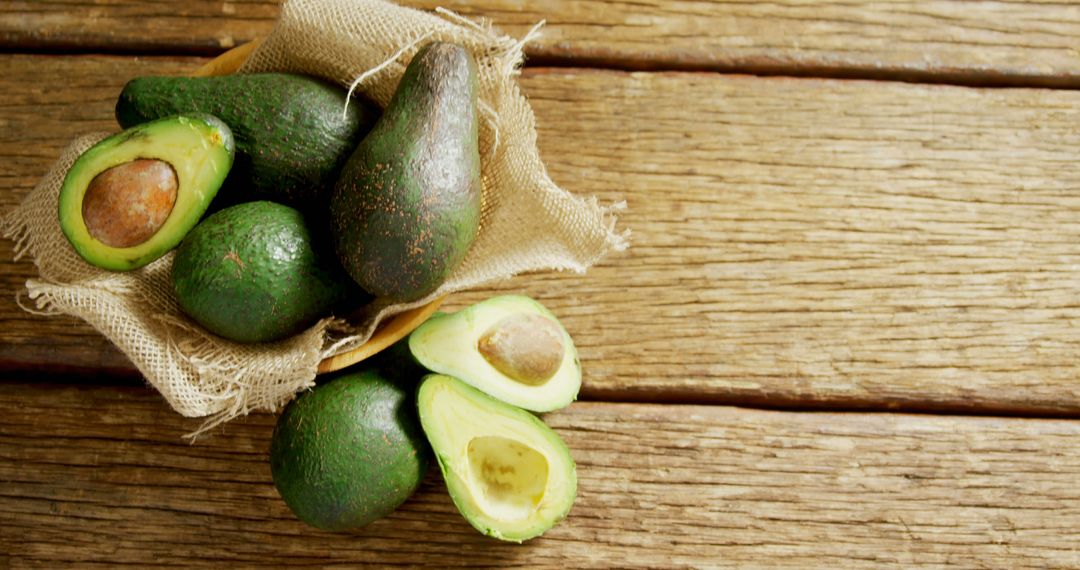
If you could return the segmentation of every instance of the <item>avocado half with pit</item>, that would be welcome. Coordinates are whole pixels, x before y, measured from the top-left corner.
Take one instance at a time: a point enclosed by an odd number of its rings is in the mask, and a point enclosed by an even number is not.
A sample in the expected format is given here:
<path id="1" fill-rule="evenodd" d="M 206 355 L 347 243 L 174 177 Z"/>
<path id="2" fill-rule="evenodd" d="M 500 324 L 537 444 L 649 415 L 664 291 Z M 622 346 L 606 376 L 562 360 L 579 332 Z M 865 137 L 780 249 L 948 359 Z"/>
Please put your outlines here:
<path id="1" fill-rule="evenodd" d="M 409 350 L 420 364 L 431 371 L 455 377 L 502 401 L 531 411 L 546 412 L 564 407 L 576 399 L 581 383 L 580 365 L 572 339 L 554 315 L 540 303 L 526 296 L 506 295 L 488 299 L 455 313 L 436 315 L 415 330 L 409 337 Z"/>
<path id="2" fill-rule="evenodd" d="M 450 376 L 433 374 L 425 377 L 418 391 L 417 400 L 420 423 L 435 454 L 452 500 L 465 519 L 483 534 L 506 541 L 520 542 L 543 534 L 568 514 L 576 497 L 577 483 L 576 468 L 567 447 L 557 434 L 533 414 L 495 399 Z"/>
<path id="3" fill-rule="evenodd" d="M 232 166 L 234 154 L 233 136 L 226 124 L 211 115 L 192 114 L 172 116 L 132 127 L 99 142 L 79 156 L 67 173 L 59 195 L 59 222 L 63 232 L 78 254 L 93 266 L 115 271 L 135 270 L 159 258 L 178 244 L 205 212 Z"/>

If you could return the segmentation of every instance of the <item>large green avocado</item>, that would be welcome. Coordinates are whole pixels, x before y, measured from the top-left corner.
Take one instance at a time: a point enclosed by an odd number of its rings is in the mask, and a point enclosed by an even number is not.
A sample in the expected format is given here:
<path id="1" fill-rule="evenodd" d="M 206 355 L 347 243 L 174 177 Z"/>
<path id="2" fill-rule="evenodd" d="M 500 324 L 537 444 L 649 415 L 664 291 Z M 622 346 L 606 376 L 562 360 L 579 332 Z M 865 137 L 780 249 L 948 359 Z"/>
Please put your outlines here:
<path id="1" fill-rule="evenodd" d="M 376 370 L 341 373 L 291 402 L 280 416 L 272 437 L 270 456 L 272 477 L 280 495 L 298 518 L 318 528 L 335 531 L 363 526 L 392 512 L 416 490 L 428 468 L 431 453 L 419 424 L 411 386 L 392 381 Z"/>
<path id="2" fill-rule="evenodd" d="M 460 46 L 437 42 L 424 46 L 410 62 L 387 108 L 368 136 L 361 142 L 346 163 L 331 196 L 330 219 L 337 254 L 346 270 L 364 289 L 377 296 L 399 301 L 413 301 L 434 292 L 464 259 L 479 230 L 481 199 L 480 160 L 478 149 L 477 94 L 477 66 L 471 54 Z"/>
<path id="3" fill-rule="evenodd" d="M 541 535 L 566 516 L 574 503 L 577 487 L 576 467 L 567 447 L 558 435 L 534 415 L 488 396 L 453 377 L 441 375 L 427 375 L 421 383 L 417 397 L 418 411 L 422 427 L 433 449 L 453 502 L 468 522 L 485 535 L 503 540 L 519 542 Z"/>
<path id="4" fill-rule="evenodd" d="M 347 92 L 338 86 L 312 77 L 282 73 L 264 73 L 203 77 L 142 77 L 131 80 L 124 88 L 116 104 L 116 118 L 124 128 L 164 116 L 183 112 L 198 111 L 214 114 L 232 128 L 236 142 L 236 163 L 221 197 L 233 202 L 263 199 L 285 203 L 299 208 L 320 207 L 320 201 L 330 190 L 342 165 L 356 145 L 371 128 L 378 116 L 377 108 L 361 99 L 353 99 L 343 116 Z"/>
<path id="5" fill-rule="evenodd" d="M 78 254 L 89 263 L 108 270 L 125 271 L 139 268 L 157 259 L 176 246 L 200 219 L 217 193 L 233 163 L 234 143 L 230 129 L 215 117 L 203 114 L 187 114 L 163 118 L 131 128 L 102 140 L 79 156 L 66 174 L 59 196 L 58 213 L 61 229 Z"/>
<path id="6" fill-rule="evenodd" d="M 269 342 L 299 333 L 345 301 L 358 305 L 365 296 L 341 269 L 327 246 L 319 242 L 298 210 L 274 202 L 260 201 L 232 206 L 209 216 L 189 233 L 177 250 L 171 274 L 176 299 L 184 312 L 215 334 L 239 342 Z"/>

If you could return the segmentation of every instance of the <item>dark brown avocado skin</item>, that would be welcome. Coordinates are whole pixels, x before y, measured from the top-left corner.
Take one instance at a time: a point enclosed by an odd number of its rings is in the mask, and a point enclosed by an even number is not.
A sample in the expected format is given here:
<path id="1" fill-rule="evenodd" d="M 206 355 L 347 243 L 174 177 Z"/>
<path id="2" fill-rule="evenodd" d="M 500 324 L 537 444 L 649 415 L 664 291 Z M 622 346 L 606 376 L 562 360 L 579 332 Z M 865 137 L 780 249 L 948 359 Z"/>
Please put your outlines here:
<path id="1" fill-rule="evenodd" d="M 477 87 L 477 65 L 471 54 L 459 45 L 437 42 L 424 46 L 411 61 L 381 118 L 347 161 L 331 195 L 330 220 L 336 251 L 343 266 L 358 284 L 373 295 L 401 302 L 419 299 L 435 291 L 465 257 L 479 230 L 481 203 L 480 158 L 478 148 Z"/>

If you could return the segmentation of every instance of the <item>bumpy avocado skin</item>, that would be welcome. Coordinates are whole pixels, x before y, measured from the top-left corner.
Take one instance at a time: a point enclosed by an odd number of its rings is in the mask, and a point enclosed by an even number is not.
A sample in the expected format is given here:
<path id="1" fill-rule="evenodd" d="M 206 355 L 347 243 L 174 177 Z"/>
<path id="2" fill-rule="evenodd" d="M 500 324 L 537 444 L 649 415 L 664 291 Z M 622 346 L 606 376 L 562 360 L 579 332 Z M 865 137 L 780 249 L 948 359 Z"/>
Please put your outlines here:
<path id="1" fill-rule="evenodd" d="M 417 300 L 433 292 L 463 260 L 477 234 L 480 220 L 481 191 L 477 112 L 477 67 L 471 54 L 457 45 L 436 42 L 423 47 L 409 64 L 388 107 L 369 135 L 361 142 L 344 167 L 331 196 L 330 215 L 337 254 L 346 270 L 364 289 L 377 296 L 400 301 Z"/>
<path id="2" fill-rule="evenodd" d="M 380 373 L 370 370 L 340 373 L 312 390 L 304 393 L 288 405 L 278 420 L 271 442 L 270 457 L 272 477 L 279 493 L 297 517 L 308 524 L 325 530 L 338 531 L 362 526 L 389 514 L 415 492 L 428 469 L 431 452 L 418 420 L 411 387 L 390 380 Z"/>
<path id="3" fill-rule="evenodd" d="M 225 338 L 239 342 L 269 342 L 298 333 L 329 313 L 340 303 L 367 295 L 359 290 L 343 272 L 326 245 L 317 241 L 300 211 L 272 202 L 262 201 L 236 205 L 211 215 L 192 230 L 178 248 L 172 268 L 172 281 L 177 300 L 184 312 L 211 331 Z"/>
<path id="4" fill-rule="evenodd" d="M 121 126 L 126 127 L 180 112 L 199 111 L 213 114 L 229 125 L 235 135 L 237 152 L 233 170 L 222 192 L 222 198 L 235 202 L 264 199 L 276 201 L 304 209 L 325 207 L 325 197 L 333 185 L 339 171 L 352 150 L 374 125 L 379 113 L 376 106 L 356 97 L 350 103 L 347 115 L 343 115 L 347 92 L 338 86 L 312 77 L 282 73 L 263 73 L 204 77 L 142 77 L 131 80 L 124 88 L 116 104 L 116 117 Z"/>

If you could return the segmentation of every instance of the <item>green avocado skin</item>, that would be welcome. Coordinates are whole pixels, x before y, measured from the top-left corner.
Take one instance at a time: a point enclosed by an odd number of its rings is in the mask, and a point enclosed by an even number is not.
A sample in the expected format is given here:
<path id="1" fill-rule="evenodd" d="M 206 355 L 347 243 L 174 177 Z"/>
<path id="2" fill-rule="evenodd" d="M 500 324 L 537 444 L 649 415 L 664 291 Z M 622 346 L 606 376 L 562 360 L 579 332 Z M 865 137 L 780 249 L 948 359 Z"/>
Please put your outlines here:
<path id="1" fill-rule="evenodd" d="M 347 92 L 338 86 L 309 76 L 283 73 L 264 73 L 203 77 L 139 77 L 126 84 L 116 104 L 115 116 L 123 128 L 177 113 L 198 111 L 212 114 L 223 120 L 234 133 L 237 151 L 233 169 L 222 191 L 225 201 L 273 200 L 300 208 L 325 207 L 325 199 L 351 151 L 373 126 L 379 115 L 377 107 L 361 99 L 354 98 L 343 116 Z"/>
<path id="2" fill-rule="evenodd" d="M 132 127 L 102 140 L 86 151 L 73 163 L 65 177 L 58 199 L 59 227 L 80 257 L 95 266 L 112 271 L 132 271 L 153 262 L 177 246 L 208 209 L 224 181 L 234 159 L 235 143 L 229 127 L 217 117 L 203 113 L 191 113 L 166 117 Z M 111 248 L 74 227 L 84 225 L 82 207 L 87 185 L 77 186 L 71 182 L 84 172 L 90 180 L 104 170 L 102 164 L 121 147 L 134 141 L 156 149 L 147 156 L 168 162 L 175 167 L 191 159 L 190 150 L 176 140 L 178 132 L 189 136 L 192 130 L 202 133 L 201 148 L 218 159 L 205 162 L 212 175 L 202 187 L 192 187 L 179 180 L 178 197 L 170 216 L 182 216 L 183 222 L 170 233 L 162 229 L 151 240 L 130 248 Z"/>
<path id="3" fill-rule="evenodd" d="M 373 369 L 338 373 L 315 388 L 302 394 L 287 406 L 278 420 L 272 438 L 270 453 L 271 473 L 280 495 L 299 519 L 319 529 L 337 531 L 360 527 L 389 514 L 415 492 L 428 469 L 431 452 L 419 423 L 413 399 L 413 387 L 392 381 Z"/>
<path id="4" fill-rule="evenodd" d="M 343 272 L 326 245 L 316 241 L 302 214 L 295 208 L 260 200 L 229 207 L 206 218 L 189 233 L 176 252 L 171 275 L 175 296 L 183 311 L 210 331 L 230 340 L 247 343 L 275 341 L 300 332 L 331 312 L 334 307 L 355 296 L 364 295 Z"/>
<path id="5" fill-rule="evenodd" d="M 477 109 L 477 65 L 471 54 L 458 45 L 436 42 L 422 47 L 408 66 L 392 98 L 379 121 L 348 159 L 334 188 L 330 203 L 330 226 L 339 260 L 352 277 L 366 290 L 377 296 L 399 301 L 415 301 L 435 291 L 465 257 L 478 232 L 481 207 L 481 188 Z"/>

